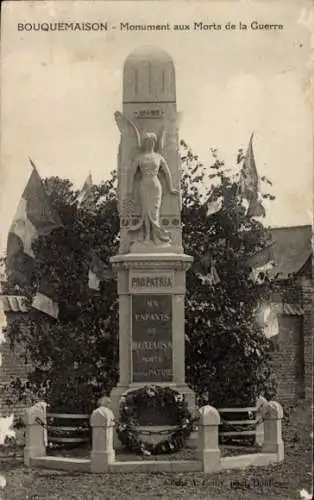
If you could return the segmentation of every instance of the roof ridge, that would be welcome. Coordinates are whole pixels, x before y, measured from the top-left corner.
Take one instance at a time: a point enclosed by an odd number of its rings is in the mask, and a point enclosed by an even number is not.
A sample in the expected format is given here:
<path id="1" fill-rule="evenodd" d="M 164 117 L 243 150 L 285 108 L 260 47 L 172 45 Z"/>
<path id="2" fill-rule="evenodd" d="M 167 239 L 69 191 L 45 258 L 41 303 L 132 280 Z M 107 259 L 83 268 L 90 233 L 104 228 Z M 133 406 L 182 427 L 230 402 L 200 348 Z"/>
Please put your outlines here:
<path id="1" fill-rule="evenodd" d="M 304 224 L 304 225 L 286 226 L 276 226 L 270 227 L 270 229 L 271 231 L 275 229 L 289 229 L 304 228 L 312 228 L 312 225 L 310 224 Z"/>

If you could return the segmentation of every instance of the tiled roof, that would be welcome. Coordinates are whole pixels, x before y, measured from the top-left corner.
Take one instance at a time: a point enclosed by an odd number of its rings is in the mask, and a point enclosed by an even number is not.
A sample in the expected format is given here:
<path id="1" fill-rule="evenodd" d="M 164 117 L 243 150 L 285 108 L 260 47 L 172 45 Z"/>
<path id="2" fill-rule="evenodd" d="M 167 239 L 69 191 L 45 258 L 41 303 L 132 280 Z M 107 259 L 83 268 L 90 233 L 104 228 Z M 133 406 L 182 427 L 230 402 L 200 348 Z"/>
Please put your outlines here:
<path id="1" fill-rule="evenodd" d="M 281 279 L 288 277 L 288 275 L 298 273 L 306 263 L 312 254 L 312 227 L 308 225 L 305 226 L 273 228 L 271 231 L 272 235 L 274 260 L 276 265 L 276 271 L 281 273 Z"/>
<path id="2" fill-rule="evenodd" d="M 300 305 L 296 304 L 282 303 L 273 303 L 272 306 L 276 313 L 280 315 L 284 315 L 301 316 L 305 313 L 303 309 Z"/>
<path id="3" fill-rule="evenodd" d="M 249 258 L 249 262 L 252 267 L 257 267 L 265 265 L 268 261 L 274 261 L 275 265 L 274 269 L 269 274 L 278 275 L 278 279 L 286 279 L 291 275 L 299 273 L 312 255 L 312 227 L 309 225 L 301 226 L 271 228 L 272 244 L 268 247 L 254 256 Z"/>
<path id="4" fill-rule="evenodd" d="M 0 300 L 2 304 L 4 312 L 20 312 L 25 313 L 28 311 L 26 306 L 25 303 L 25 298 L 22 296 L 4 295 L 0 295 Z"/>

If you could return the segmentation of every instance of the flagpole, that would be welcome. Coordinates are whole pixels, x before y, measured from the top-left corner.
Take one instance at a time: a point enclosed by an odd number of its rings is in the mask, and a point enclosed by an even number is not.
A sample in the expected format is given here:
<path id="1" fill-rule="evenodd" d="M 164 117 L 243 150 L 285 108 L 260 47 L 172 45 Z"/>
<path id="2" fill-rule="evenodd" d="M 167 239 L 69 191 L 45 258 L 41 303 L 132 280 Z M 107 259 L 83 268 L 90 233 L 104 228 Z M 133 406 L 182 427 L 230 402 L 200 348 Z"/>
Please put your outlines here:
<path id="1" fill-rule="evenodd" d="M 250 147 L 250 145 L 253 146 L 252 144 L 255 131 L 253 130 L 251 134 L 247 149 L 246 153 L 247 154 L 243 157 L 242 162 L 243 160 L 244 162 L 248 155 L 248 151 Z M 239 181 L 237 187 L 236 196 L 238 196 L 241 188 L 241 175 L 243 167 L 243 164 L 242 164 Z"/>
<path id="2" fill-rule="evenodd" d="M 37 171 L 37 169 L 35 165 L 30 156 L 28 156 L 29 161 L 33 169 Z"/>
<path id="3" fill-rule="evenodd" d="M 28 156 L 29 161 L 33 170 L 38 176 L 41 180 L 42 180 L 38 170 L 35 164 L 31 158 L 32 157 Z"/>

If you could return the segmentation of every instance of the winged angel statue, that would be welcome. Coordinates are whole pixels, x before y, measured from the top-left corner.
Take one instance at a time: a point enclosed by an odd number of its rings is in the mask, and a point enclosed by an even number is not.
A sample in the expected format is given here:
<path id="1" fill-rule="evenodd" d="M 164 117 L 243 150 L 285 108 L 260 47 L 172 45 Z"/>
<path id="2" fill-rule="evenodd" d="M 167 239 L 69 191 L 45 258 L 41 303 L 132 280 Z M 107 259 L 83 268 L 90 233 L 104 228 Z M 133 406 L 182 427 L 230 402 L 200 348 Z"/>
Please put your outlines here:
<path id="1" fill-rule="evenodd" d="M 160 211 L 163 194 L 163 183 L 165 187 L 172 195 L 178 195 L 179 191 L 173 188 L 171 172 L 165 159 L 159 152 L 163 150 L 165 133 L 162 129 L 158 136 L 154 133 L 145 133 L 141 136 L 139 131 L 133 122 L 117 111 L 115 114 L 115 119 L 121 133 L 122 139 L 126 134 L 129 140 L 124 143 L 120 143 L 119 156 L 119 171 L 120 180 L 125 171 L 127 178 L 127 194 L 134 199 L 137 193 L 140 210 L 140 220 L 134 225 L 129 228 L 129 231 L 137 235 L 136 240 L 142 241 L 146 244 L 162 245 L 170 242 L 170 236 L 168 232 L 160 226 Z M 164 174 L 165 183 L 161 182 L 162 174 Z M 129 147 L 122 147 L 129 143 Z"/>

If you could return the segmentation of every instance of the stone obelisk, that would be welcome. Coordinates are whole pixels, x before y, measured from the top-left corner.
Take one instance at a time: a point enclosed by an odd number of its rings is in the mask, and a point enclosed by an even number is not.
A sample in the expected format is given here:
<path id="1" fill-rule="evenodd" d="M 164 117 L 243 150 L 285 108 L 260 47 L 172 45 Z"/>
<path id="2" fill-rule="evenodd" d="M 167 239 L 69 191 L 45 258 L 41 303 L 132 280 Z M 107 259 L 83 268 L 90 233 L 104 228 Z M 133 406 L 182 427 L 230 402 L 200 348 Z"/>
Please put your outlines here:
<path id="1" fill-rule="evenodd" d="M 115 112 L 115 119 L 121 134 L 118 159 L 118 197 L 120 221 L 120 253 L 110 259 L 117 274 L 119 301 L 119 382 L 110 395 L 113 409 L 117 416 L 121 395 L 129 390 L 152 384 L 171 387 L 183 394 L 190 407 L 195 405 L 194 392 L 185 384 L 185 323 L 184 318 L 185 274 L 192 261 L 192 257 L 184 254 L 182 244 L 179 141 L 178 136 L 179 117 L 176 104 L 175 68 L 171 58 L 165 51 L 151 47 L 144 47 L 131 53 L 125 62 L 123 77 L 123 110 Z"/>

